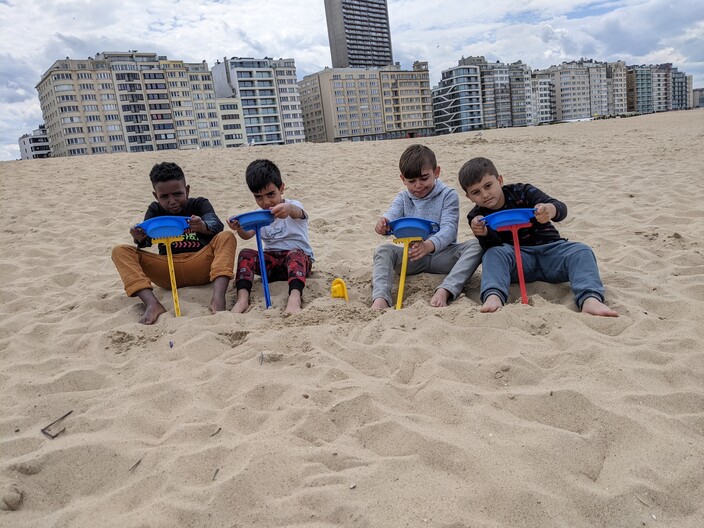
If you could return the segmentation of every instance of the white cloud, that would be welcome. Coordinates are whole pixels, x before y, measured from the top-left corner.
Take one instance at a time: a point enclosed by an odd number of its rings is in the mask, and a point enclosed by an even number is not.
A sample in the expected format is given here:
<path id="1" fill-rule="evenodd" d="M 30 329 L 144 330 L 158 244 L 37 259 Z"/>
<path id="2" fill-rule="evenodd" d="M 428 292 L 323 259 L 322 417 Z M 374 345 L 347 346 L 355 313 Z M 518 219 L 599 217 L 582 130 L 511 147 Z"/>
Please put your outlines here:
<path id="1" fill-rule="evenodd" d="M 68 56 L 82 59 L 98 52 L 137 49 L 191 62 L 207 61 L 210 65 L 226 56 L 294 57 L 300 77 L 331 65 L 323 0 L 218 0 L 122 0 L 10 0 L 0 3 L 0 107 L 3 117 L 0 127 L 0 159 L 18 158 L 17 137 L 34 129 L 42 120 L 34 85 L 55 60 Z M 694 75 L 695 86 L 704 86 L 704 4 L 699 0 L 670 1 L 660 0 L 506 0 L 480 1 L 450 0 L 431 2 L 416 0 L 388 0 L 394 57 L 406 68 L 415 60 L 428 60 L 433 84 L 439 80 L 441 71 L 455 65 L 462 56 L 483 55 L 489 60 L 509 62 L 520 60 L 534 68 L 544 68 L 552 64 L 583 57 L 601 60 L 624 60 L 630 64 L 673 62 L 680 70 Z"/>

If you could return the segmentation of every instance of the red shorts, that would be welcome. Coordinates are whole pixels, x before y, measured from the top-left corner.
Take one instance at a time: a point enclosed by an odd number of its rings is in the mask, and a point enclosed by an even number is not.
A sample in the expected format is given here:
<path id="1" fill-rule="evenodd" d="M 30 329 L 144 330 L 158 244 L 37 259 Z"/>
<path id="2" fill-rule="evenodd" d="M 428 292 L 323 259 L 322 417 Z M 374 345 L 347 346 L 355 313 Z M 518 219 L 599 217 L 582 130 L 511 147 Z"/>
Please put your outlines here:
<path id="1" fill-rule="evenodd" d="M 306 281 L 306 277 L 310 274 L 312 265 L 311 258 L 301 250 L 295 248 L 294 250 L 264 251 L 265 266 L 268 281 L 272 282 L 277 281 L 287 280 L 289 284 L 289 290 L 294 289 L 302 290 Z M 251 291 L 252 283 L 255 274 L 261 275 L 258 251 L 250 249 L 241 249 L 238 258 L 236 278 L 236 288 Z"/>

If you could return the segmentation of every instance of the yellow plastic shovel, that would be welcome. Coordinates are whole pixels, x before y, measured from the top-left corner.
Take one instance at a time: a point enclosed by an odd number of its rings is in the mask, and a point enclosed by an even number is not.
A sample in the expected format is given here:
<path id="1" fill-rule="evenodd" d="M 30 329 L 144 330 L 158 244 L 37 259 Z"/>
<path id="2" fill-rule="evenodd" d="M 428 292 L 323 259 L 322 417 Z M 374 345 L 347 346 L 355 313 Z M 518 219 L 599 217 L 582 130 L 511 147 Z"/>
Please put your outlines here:
<path id="1" fill-rule="evenodd" d="M 417 241 L 422 241 L 423 237 L 418 236 L 411 237 L 397 238 L 392 241 L 395 243 L 402 243 L 404 247 L 403 249 L 402 266 L 400 275 L 396 306 L 394 308 L 399 311 L 402 307 L 405 282 L 408 258 L 408 252 L 410 244 Z"/>
<path id="2" fill-rule="evenodd" d="M 183 239 L 182 235 L 177 237 L 169 237 L 153 239 L 153 242 L 159 243 L 163 243 L 166 247 L 168 267 L 169 271 L 172 294 L 175 316 L 180 317 L 181 315 L 176 282 L 173 261 L 171 246 L 172 243 Z"/>
<path id="3" fill-rule="evenodd" d="M 174 242 L 183 240 L 183 234 L 189 226 L 188 221 L 190 217 L 174 216 L 161 216 L 151 218 L 135 226 L 140 228 L 151 238 L 153 243 L 164 243 L 166 250 L 168 267 L 176 318 L 181 316 L 176 283 L 171 245 Z"/>

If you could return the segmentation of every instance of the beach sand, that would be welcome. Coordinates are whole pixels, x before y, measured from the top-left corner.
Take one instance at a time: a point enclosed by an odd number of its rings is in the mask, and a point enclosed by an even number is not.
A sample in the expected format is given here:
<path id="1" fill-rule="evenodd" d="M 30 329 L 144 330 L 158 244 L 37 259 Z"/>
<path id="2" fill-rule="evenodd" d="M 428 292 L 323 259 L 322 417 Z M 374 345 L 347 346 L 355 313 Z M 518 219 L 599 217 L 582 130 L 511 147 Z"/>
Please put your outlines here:
<path id="1" fill-rule="evenodd" d="M 703 526 L 704 515 L 704 109 L 617 119 L 406 140 L 345 144 L 317 144 L 5 162 L 0 164 L 2 206 L 0 310 L 0 527 L 324 527 Z M 473 236 L 464 217 L 471 207 L 456 181 L 460 166 L 475 155 L 492 158 L 507 183 L 529 182 L 568 204 L 568 217 L 557 226 L 564 237 L 591 245 L 597 256 L 609 306 L 621 313 L 619 318 L 598 318 L 577 312 L 568 284 L 528 284 L 529 305 L 522 305 L 515 285 L 508 304 L 495 314 L 479 313 L 479 271 L 456 302 L 441 310 L 427 304 L 442 276 L 426 275 L 408 277 L 403 310 L 370 311 L 373 249 L 385 240 L 374 233 L 374 224 L 399 190 L 398 157 L 415 140 L 435 150 L 444 182 L 461 191 L 460 241 Z M 269 157 L 281 167 L 287 195 L 306 205 L 316 259 L 300 315 L 285 315 L 286 284 L 271 283 L 273 308 L 265 311 L 261 283 L 255 283 L 249 312 L 209 314 L 210 286 L 179 289 L 182 318 L 174 317 L 170 290 L 154 289 L 168 310 L 153 327 L 138 324 L 142 303 L 126 296 L 109 254 L 113 245 L 130 242 L 129 226 L 140 221 L 152 197 L 148 173 L 154 162 L 175 161 L 185 169 L 193 196 L 209 197 L 221 218 L 257 208 L 243 178 L 249 161 Z M 346 280 L 351 301 L 330 298 L 330 285 L 335 276 Z M 51 440 L 40 429 L 71 411 L 51 432 L 64 432 Z M 238 247 L 256 247 L 253 239 Z M 228 308 L 236 296 L 228 290 Z"/>

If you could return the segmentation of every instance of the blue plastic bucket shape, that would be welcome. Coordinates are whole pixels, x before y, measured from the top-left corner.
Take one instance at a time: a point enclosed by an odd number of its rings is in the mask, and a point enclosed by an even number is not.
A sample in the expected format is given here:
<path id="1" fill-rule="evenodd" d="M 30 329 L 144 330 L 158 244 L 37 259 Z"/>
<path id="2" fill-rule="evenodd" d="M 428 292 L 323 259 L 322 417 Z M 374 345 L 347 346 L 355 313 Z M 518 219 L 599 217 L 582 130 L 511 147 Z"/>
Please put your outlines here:
<path id="1" fill-rule="evenodd" d="M 232 218 L 237 220 L 242 228 L 246 230 L 253 230 L 253 229 L 271 224 L 275 218 L 271 211 L 266 209 L 261 209 L 238 215 Z"/>
<path id="2" fill-rule="evenodd" d="M 151 218 L 135 226 L 142 229 L 149 237 L 153 239 L 175 237 L 181 236 L 189 226 L 188 221 L 190 217 L 178 216 L 161 216 Z"/>
<path id="3" fill-rule="evenodd" d="M 534 216 L 534 209 L 530 208 L 518 208 L 499 211 L 486 216 L 483 219 L 487 226 L 495 230 L 504 227 L 508 227 L 513 225 L 529 223 Z"/>
<path id="4" fill-rule="evenodd" d="M 412 217 L 404 217 L 392 221 L 387 225 L 391 228 L 391 233 L 397 238 L 421 237 L 423 240 L 427 239 L 430 235 L 439 231 L 439 225 L 435 222 L 420 218 Z"/>

